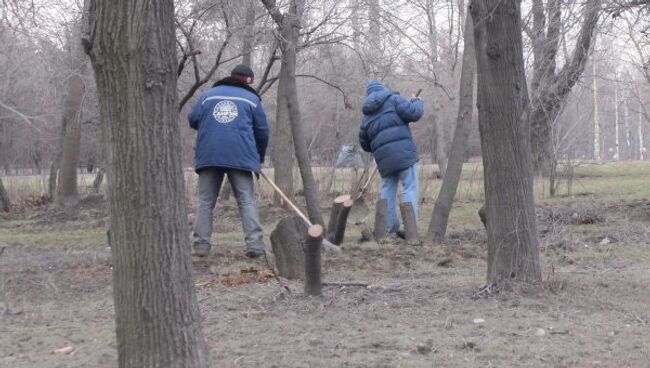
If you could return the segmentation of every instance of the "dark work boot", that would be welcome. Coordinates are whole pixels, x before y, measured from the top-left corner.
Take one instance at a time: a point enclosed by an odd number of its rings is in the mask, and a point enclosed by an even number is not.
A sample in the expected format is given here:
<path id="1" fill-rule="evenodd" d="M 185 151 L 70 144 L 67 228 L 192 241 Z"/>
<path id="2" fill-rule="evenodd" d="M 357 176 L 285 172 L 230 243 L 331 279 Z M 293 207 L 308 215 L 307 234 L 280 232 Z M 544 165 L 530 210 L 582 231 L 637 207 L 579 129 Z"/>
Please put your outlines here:
<path id="1" fill-rule="evenodd" d="M 203 242 L 195 242 L 193 245 L 193 250 L 192 255 L 195 256 L 202 257 L 206 257 L 210 252 L 211 248 L 211 244 Z"/>

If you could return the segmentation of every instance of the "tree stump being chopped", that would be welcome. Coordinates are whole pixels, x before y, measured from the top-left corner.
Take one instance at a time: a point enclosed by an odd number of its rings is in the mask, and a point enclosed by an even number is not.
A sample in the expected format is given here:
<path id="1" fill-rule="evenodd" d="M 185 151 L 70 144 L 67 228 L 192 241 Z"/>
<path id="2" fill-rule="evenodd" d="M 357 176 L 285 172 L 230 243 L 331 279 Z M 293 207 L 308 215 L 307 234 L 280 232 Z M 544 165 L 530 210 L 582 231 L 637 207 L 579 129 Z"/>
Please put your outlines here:
<path id="1" fill-rule="evenodd" d="M 332 206 L 328 224 L 327 231 L 327 237 L 330 238 L 336 226 L 339 214 L 344 203 L 352 197 L 349 195 L 343 195 L 335 198 Z"/>
<path id="2" fill-rule="evenodd" d="M 419 244 L 419 238 L 418 234 L 416 217 L 415 212 L 413 205 L 409 201 L 404 203 L 400 204 L 400 210 L 402 217 L 404 225 L 405 235 L 405 239 L 408 244 L 412 244 L 414 245 Z"/>
<path id="3" fill-rule="evenodd" d="M 283 218 L 270 235 L 273 253 L 274 253 L 279 276 L 289 279 L 303 279 L 305 267 L 305 234 L 307 234 L 307 226 L 303 220 L 297 216 Z"/>
<path id="4" fill-rule="evenodd" d="M 320 225 L 313 225 L 308 229 L 305 250 L 305 266 L 304 270 L 305 274 L 304 291 L 306 295 L 317 296 L 322 294 L 321 267 L 321 244 L 323 240 L 324 228 Z"/>
<path id="5" fill-rule="evenodd" d="M 387 199 L 381 199 L 377 202 L 376 207 L 374 229 L 373 235 L 376 241 L 379 242 L 384 239 L 386 235 L 387 219 Z"/>
<path id="6" fill-rule="evenodd" d="M 330 219 L 330 226 L 333 226 L 329 229 L 328 240 L 335 245 L 339 245 L 343 242 L 347 223 L 347 219 L 354 202 L 349 195 L 339 197 L 338 198 L 347 197 L 344 202 L 340 204 L 336 214 L 336 219 L 332 225 L 332 219 Z M 335 212 L 333 207 L 332 216 L 334 216 Z"/>

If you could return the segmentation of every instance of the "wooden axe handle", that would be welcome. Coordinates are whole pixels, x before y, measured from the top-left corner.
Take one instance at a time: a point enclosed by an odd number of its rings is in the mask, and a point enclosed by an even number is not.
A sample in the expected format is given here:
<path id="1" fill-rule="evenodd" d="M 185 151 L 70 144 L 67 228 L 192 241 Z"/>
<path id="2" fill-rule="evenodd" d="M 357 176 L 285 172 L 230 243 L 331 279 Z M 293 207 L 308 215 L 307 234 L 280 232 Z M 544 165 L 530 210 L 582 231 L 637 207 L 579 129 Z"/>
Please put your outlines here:
<path id="1" fill-rule="evenodd" d="M 309 227 L 314 226 L 311 222 L 300 210 L 282 191 L 272 180 L 261 171 L 260 170 L 260 175 L 269 183 L 274 190 L 290 207 L 296 214 L 302 218 Z"/>

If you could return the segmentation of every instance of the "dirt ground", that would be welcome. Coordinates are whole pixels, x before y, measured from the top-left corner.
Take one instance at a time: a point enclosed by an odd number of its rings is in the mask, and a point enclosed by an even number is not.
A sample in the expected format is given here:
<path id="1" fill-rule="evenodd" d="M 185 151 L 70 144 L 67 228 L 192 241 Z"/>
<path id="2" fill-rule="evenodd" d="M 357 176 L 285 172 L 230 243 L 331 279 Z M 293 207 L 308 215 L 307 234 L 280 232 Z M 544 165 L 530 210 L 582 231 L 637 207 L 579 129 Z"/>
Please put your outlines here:
<path id="1" fill-rule="evenodd" d="M 357 233 L 349 232 L 342 256 L 324 255 L 325 281 L 364 282 L 370 286 L 326 286 L 322 298 L 304 297 L 301 283 L 284 281 L 292 293 L 285 291 L 270 275 L 263 260 L 245 260 L 237 216 L 233 205 L 218 205 L 227 215 L 216 224 L 218 249 L 206 260 L 195 260 L 196 286 L 204 320 L 203 327 L 215 367 L 650 367 L 650 200 L 607 202 L 592 198 L 588 201 L 557 202 L 540 206 L 538 214 L 545 282 L 540 287 L 489 292 L 481 289 L 485 275 L 485 234 L 478 226 L 453 228 L 445 245 L 407 246 L 398 242 L 356 244 Z M 82 203 L 76 214 L 60 213 L 48 207 L 25 208 L 0 219 L 0 247 L 5 247 L 0 259 L 0 367 L 116 367 L 116 347 L 114 336 L 110 252 L 105 243 L 106 205 L 99 199 L 91 198 Z M 270 230 L 281 214 L 266 206 L 261 210 Z M 460 203 L 455 210 L 474 214 L 480 203 Z M 53 351 L 71 346 L 67 354 Z"/>

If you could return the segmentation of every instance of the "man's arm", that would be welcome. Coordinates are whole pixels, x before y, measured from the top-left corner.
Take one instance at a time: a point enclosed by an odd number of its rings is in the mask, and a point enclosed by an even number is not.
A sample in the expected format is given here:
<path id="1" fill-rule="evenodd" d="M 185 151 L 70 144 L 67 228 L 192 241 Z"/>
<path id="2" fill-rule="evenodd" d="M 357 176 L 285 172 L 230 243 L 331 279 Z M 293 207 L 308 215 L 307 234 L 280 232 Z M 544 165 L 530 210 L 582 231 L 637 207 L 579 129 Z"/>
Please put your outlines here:
<path id="1" fill-rule="evenodd" d="M 368 135 L 367 134 L 366 128 L 364 124 L 362 124 L 360 128 L 359 135 L 359 142 L 362 149 L 367 152 L 371 152 L 371 149 Z"/>
<path id="2" fill-rule="evenodd" d="M 269 130 L 266 115 L 264 110 L 261 102 L 254 108 L 253 115 L 253 127 L 254 135 L 259 156 L 260 156 L 260 163 L 263 163 L 265 159 L 265 155 L 269 140 Z"/>
<path id="3" fill-rule="evenodd" d="M 203 101 L 203 96 L 201 96 L 195 103 L 192 109 L 188 115 L 188 119 L 190 127 L 195 130 L 198 130 L 199 125 L 201 120 Z"/>
<path id="4" fill-rule="evenodd" d="M 408 123 L 418 121 L 422 117 L 423 113 L 423 102 L 420 98 L 415 98 L 409 101 L 400 96 L 396 96 L 396 112 L 404 121 Z"/>

